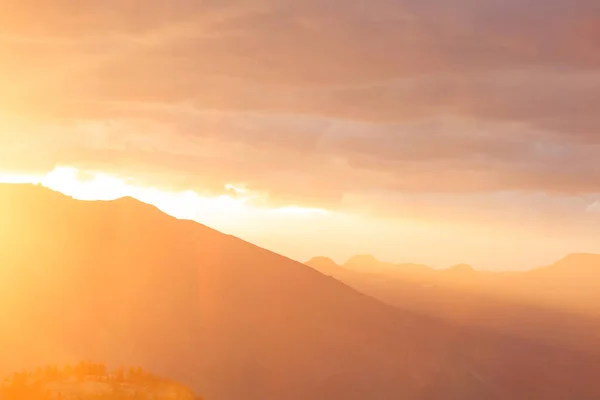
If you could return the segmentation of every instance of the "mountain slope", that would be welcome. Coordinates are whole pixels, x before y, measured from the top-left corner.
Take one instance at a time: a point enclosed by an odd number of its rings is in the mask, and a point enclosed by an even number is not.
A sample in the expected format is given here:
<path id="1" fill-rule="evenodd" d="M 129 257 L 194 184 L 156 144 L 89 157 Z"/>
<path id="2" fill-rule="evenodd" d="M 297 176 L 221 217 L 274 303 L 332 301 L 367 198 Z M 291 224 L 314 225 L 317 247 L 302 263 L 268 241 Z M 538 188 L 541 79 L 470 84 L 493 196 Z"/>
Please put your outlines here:
<path id="1" fill-rule="evenodd" d="M 600 353 L 600 256 L 591 254 L 572 254 L 552 265 L 527 271 L 495 273 L 474 270 L 470 265 L 459 265 L 443 270 L 406 268 L 404 264 L 381 263 L 361 257 L 369 262 L 351 269 L 331 263 L 326 267 L 332 276 L 361 291 L 405 310 L 454 322 L 464 326 L 484 327 L 491 330 L 529 338 L 533 340 Z M 309 261 L 308 265 L 318 270 L 322 268 L 320 257 Z M 375 273 L 366 271 L 380 271 Z"/>
<path id="2" fill-rule="evenodd" d="M 82 359 L 103 359 L 110 365 L 142 365 L 151 371 L 182 381 L 204 396 L 214 400 L 294 399 L 407 399 L 432 400 L 452 398 L 561 399 L 572 393 L 579 399 L 595 399 L 600 393 L 600 387 L 593 378 L 598 359 L 561 349 L 473 330 L 466 331 L 445 323 L 394 309 L 306 266 L 191 221 L 178 221 L 147 205 L 128 198 L 110 202 L 80 202 L 39 187 L 0 185 L 0 325 L 0 348 L 6 349 L 0 362 L 0 373 L 34 365 L 72 362 Z"/>
<path id="3" fill-rule="evenodd" d="M 39 363 L 72 361 L 70 357 L 103 359 L 124 364 L 143 364 L 196 385 L 209 399 L 283 397 L 290 399 L 343 394 L 356 399 L 377 391 L 415 396 L 428 382 L 438 363 L 435 348 L 429 349 L 426 330 L 409 328 L 413 320 L 299 263 L 189 221 L 179 221 L 130 198 L 111 202 L 79 202 L 42 188 L 3 186 L 0 190 L 3 247 L 1 252 L 3 320 L 15 327 L 2 337 L 8 348 L 21 349 L 3 362 L 12 370 L 29 360 Z M 418 358 L 418 364 L 405 361 Z"/>

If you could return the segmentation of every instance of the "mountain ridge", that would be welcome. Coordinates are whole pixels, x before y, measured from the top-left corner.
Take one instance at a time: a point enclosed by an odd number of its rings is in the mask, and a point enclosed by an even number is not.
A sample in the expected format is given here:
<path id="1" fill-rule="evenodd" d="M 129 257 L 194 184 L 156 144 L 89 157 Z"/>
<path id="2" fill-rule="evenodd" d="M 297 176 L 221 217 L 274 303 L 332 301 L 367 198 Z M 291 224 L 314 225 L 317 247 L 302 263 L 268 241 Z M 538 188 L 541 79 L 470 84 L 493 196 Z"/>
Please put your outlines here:
<path id="1" fill-rule="evenodd" d="M 257 400 L 266 398 L 305 399 L 379 399 L 438 400 L 454 397 L 476 400 L 493 394 L 492 384 L 506 387 L 502 399 L 562 399 L 566 393 L 575 393 L 581 399 L 595 399 L 600 389 L 588 375 L 596 359 L 566 350 L 505 336 L 470 330 L 417 313 L 394 308 L 337 280 L 290 259 L 192 221 L 180 220 L 134 201 L 87 202 L 75 200 L 40 187 L 34 190 L 1 186 L 0 191 L 0 239 L 5 241 L 0 256 L 0 344 L 6 350 L 0 363 L 0 370 L 12 371 L 32 365 L 73 362 L 82 359 L 102 359 L 113 365 L 141 365 L 164 376 L 173 377 L 212 400 Z M 528 370 L 537 365 L 537 380 L 520 384 L 513 367 L 517 364 Z M 552 396 L 546 396 L 540 382 L 552 388 Z M 483 384 L 473 373 L 492 383 Z"/>
<path id="2" fill-rule="evenodd" d="M 353 270 L 330 266 L 331 275 L 346 283 L 387 303 L 408 311 L 443 319 L 467 326 L 480 326 L 493 331 L 499 331 L 588 351 L 600 350 L 600 296 L 600 255 L 575 253 L 564 257 L 553 264 L 523 271 L 500 272 L 478 271 L 469 266 L 462 266 L 441 270 L 430 269 L 426 272 L 406 269 L 397 264 L 386 264 L 385 268 L 374 266 Z M 320 265 L 311 260 L 306 265 L 319 269 Z M 365 272 L 370 270 L 381 271 L 376 276 Z M 398 267 L 390 271 L 389 265 Z"/>
<path id="3" fill-rule="evenodd" d="M 592 253 L 569 253 L 562 258 L 551 264 L 542 266 L 534 266 L 530 268 L 522 270 L 500 270 L 496 271 L 480 270 L 469 264 L 464 263 L 460 263 L 444 268 L 435 268 L 424 264 L 404 262 L 391 262 L 381 261 L 374 256 L 366 254 L 352 256 L 346 262 L 339 264 L 329 257 L 325 256 L 315 256 L 304 262 L 305 264 L 309 265 L 313 263 L 322 263 L 326 260 L 333 268 L 333 263 L 337 267 L 356 270 L 358 265 L 364 270 L 368 263 L 378 264 L 390 268 L 400 268 L 408 266 L 425 267 L 432 271 L 445 271 L 461 269 L 464 272 L 469 270 L 475 272 L 498 274 L 507 273 L 515 274 L 558 267 L 572 267 L 574 263 L 584 264 L 587 267 L 600 268 L 600 254 Z"/>
<path id="4" fill-rule="evenodd" d="M 134 200 L 80 202 L 43 188 L 15 188 L 2 186 L 0 192 L 5 214 L 12 217 L 12 249 L 0 253 L 0 260 L 29 266 L 21 286 L 23 293 L 39 286 L 37 298 L 21 296 L 19 302 L 31 315 L 19 316 L 25 326 L 56 326 L 47 332 L 71 350 L 66 353 L 84 352 L 79 358 L 100 358 L 104 351 L 118 351 L 117 361 L 129 357 L 132 364 L 146 363 L 157 368 L 180 370 L 178 363 L 187 364 L 186 370 L 201 370 L 215 381 L 196 380 L 183 370 L 179 377 L 201 386 L 208 385 L 207 398 L 234 398 L 246 391 L 246 398 L 262 398 L 283 389 L 268 382 L 276 376 L 297 392 L 288 398 L 304 397 L 317 388 L 306 384 L 315 371 L 339 370 L 342 376 L 348 373 L 355 375 L 357 396 L 373 378 L 357 379 L 368 364 L 375 369 L 386 358 L 399 372 L 408 368 L 385 353 L 393 352 L 414 352 L 408 347 L 390 342 L 381 348 L 378 336 L 394 330 L 409 343 L 417 336 L 399 328 L 410 322 L 410 314 L 402 316 L 388 306 L 335 280 L 290 259 L 191 221 L 184 221 L 168 216 L 151 206 L 138 207 Z M 383 386 L 401 388 L 394 381 L 404 382 L 404 393 L 414 392 L 419 386 L 409 372 L 396 376 L 397 372 L 387 377 L 383 374 L 374 378 Z M 91 326 L 82 331 L 87 312 L 92 311 L 103 321 L 92 325 L 101 330 L 107 325 L 106 346 L 89 335 L 95 330 Z M 361 336 L 354 353 L 337 351 L 334 338 L 355 342 Z M 200 365 L 189 357 L 188 348 L 205 348 Z M 322 392 L 344 390 L 335 380 L 325 380 Z M 59 325 L 47 317 L 50 308 L 64 312 Z M 294 324 L 280 325 L 287 314 L 295 315 Z M 165 304 L 152 302 L 153 292 L 168 300 Z M 304 343 L 305 351 L 297 354 L 292 343 Z M 282 357 L 288 353 L 296 364 L 285 365 Z M 357 346 L 363 341 L 374 343 L 368 351 Z M 118 311 L 110 306 L 109 298 L 121 304 Z M 113 294 L 108 298 L 102 287 L 111 287 Z M 153 330 L 153 337 L 142 338 L 145 330 Z M 249 326 L 262 327 L 260 331 L 245 332 Z M 181 266 L 176 269 L 167 268 L 173 260 Z M 161 308 L 146 309 L 143 305 L 153 303 Z M 121 344 L 107 345 L 119 337 L 123 338 Z M 359 326 L 372 326 L 373 330 L 359 331 Z M 157 346 L 169 352 L 149 352 Z M 302 385 L 294 382 L 294 376 L 302 376 Z M 50 277 L 57 285 L 42 283 Z M 199 280 L 200 288 L 189 284 Z M 56 265 L 50 275 L 48 265 Z M 6 288 L 11 281 L 5 276 Z M 64 251 L 73 245 L 72 252 Z M 84 341 L 79 335 L 88 335 Z"/>

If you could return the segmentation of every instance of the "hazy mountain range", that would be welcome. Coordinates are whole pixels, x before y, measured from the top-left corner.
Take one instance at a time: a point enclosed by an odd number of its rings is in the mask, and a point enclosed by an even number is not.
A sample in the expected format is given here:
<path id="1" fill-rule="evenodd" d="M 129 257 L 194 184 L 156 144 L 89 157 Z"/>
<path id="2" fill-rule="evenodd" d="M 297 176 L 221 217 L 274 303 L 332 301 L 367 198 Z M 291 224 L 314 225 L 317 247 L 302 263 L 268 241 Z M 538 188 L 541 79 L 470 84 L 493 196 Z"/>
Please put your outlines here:
<path id="1" fill-rule="evenodd" d="M 397 399 L 418 400 L 457 399 L 590 400 L 600 398 L 600 356 L 589 349 L 503 332 L 430 312 L 441 300 L 403 303 L 404 299 L 417 299 L 418 292 L 404 293 L 403 288 L 455 290 L 470 279 L 495 280 L 463 266 L 439 273 L 417 265 L 401 270 L 378 264 L 382 271 L 360 270 L 365 260 L 353 260 L 353 270 L 321 259 L 310 263 L 313 268 L 196 223 L 174 219 L 153 207 L 128 198 L 107 202 L 81 202 L 37 186 L 0 185 L 0 349 L 0 373 L 47 364 L 76 362 L 82 359 L 101 360 L 111 365 L 142 365 L 150 371 L 182 381 L 208 400 L 309 399 Z M 557 266 L 528 274 L 523 282 L 565 282 Z M 575 274 L 587 274 L 585 267 Z"/>
<path id="2" fill-rule="evenodd" d="M 355 256 L 343 265 L 338 265 L 330 259 L 318 256 L 306 264 L 361 291 L 402 309 L 470 326 L 478 326 L 550 343 L 564 345 L 588 351 L 600 351 L 600 255 L 590 254 L 571 254 L 552 265 L 519 272 L 496 272 L 478 271 L 469 265 L 461 264 L 441 270 L 415 264 L 397 264 L 382 262 L 371 256 L 363 255 Z"/>

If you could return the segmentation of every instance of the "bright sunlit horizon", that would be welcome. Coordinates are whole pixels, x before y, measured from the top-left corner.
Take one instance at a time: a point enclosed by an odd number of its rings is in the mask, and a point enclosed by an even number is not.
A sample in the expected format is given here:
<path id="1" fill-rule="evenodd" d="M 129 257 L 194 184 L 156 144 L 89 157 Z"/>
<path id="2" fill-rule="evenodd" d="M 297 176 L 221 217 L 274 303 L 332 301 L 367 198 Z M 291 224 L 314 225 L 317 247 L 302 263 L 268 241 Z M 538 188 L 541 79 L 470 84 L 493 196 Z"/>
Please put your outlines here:
<path id="1" fill-rule="evenodd" d="M 138 184 L 133 177 L 124 178 L 97 171 L 91 171 L 69 166 L 58 166 L 44 174 L 0 173 L 0 183 L 37 184 L 82 201 L 102 200 L 106 201 L 129 197 L 154 206 L 173 217 L 195 221 L 255 243 L 300 261 L 305 261 L 315 256 L 328 256 L 338 262 L 344 262 L 355 254 L 372 254 L 383 260 L 395 262 L 413 262 L 426 263 L 437 268 L 444 268 L 464 262 L 470 263 L 481 269 L 527 269 L 542 265 L 572 251 L 567 247 L 557 247 L 554 252 L 543 251 L 544 258 L 528 260 L 526 253 L 522 264 L 518 266 L 484 263 L 494 251 L 500 254 L 505 251 L 504 243 L 497 240 L 497 247 L 489 247 L 490 238 L 500 238 L 504 235 L 503 231 L 486 233 L 483 237 L 477 238 L 477 228 L 465 226 L 460 230 L 470 237 L 468 246 L 456 236 L 457 228 L 453 226 L 435 225 L 419 220 L 387 220 L 358 213 L 287 205 L 274 207 L 269 205 L 267 196 L 242 184 L 225 184 L 223 190 L 231 194 L 203 195 L 193 190 L 164 190 Z M 514 241 L 508 245 L 514 248 L 531 244 L 531 239 L 514 231 Z M 431 242 L 443 247 L 443 242 L 448 242 L 450 247 L 442 254 L 429 254 Z M 546 244 L 548 240 L 541 240 L 540 249 Z M 516 243 L 524 237 L 527 244 Z M 400 249 L 396 243 L 404 244 Z"/>
<path id="2" fill-rule="evenodd" d="M 314 256 L 328 256 L 341 262 L 361 252 L 394 262 L 417 262 L 442 268 L 464 262 L 482 269 L 530 269 L 575 252 L 600 253 L 600 183 L 597 99 L 600 88 L 596 21 L 588 0 L 566 13 L 566 2 L 539 2 L 548 19 L 526 1 L 447 2 L 443 0 L 338 4 L 323 2 L 179 2 L 167 11 L 160 3 L 118 5 L 93 2 L 62 2 L 54 6 L 35 0 L 11 4 L 0 18 L 0 168 L 6 182 L 36 182 L 79 199 L 107 199 L 129 196 L 154 205 L 176 218 L 191 219 L 301 261 Z"/>
<path id="3" fill-rule="evenodd" d="M 166 213 L 180 219 L 188 219 L 197 220 L 201 215 L 216 214 L 228 214 L 232 219 L 234 214 L 242 211 L 257 210 L 282 214 L 313 215 L 313 214 L 328 215 L 328 211 L 323 209 L 299 207 L 292 205 L 282 207 L 270 208 L 258 207 L 248 203 L 262 196 L 232 184 L 225 184 L 224 189 L 233 191 L 235 196 L 223 194 L 215 196 L 202 196 L 192 190 L 176 191 L 166 191 L 151 187 L 146 187 L 136 184 L 134 178 L 122 179 L 102 172 L 90 171 L 83 171 L 75 167 L 57 166 L 52 170 L 42 175 L 0 173 L 0 183 L 27 184 L 41 185 L 47 188 L 64 194 L 78 200 L 90 201 L 101 200 L 108 201 L 127 197 L 131 197 L 143 202 L 154 205 Z"/>
<path id="4" fill-rule="evenodd" d="M 268 207 L 260 204 L 264 195 L 254 192 L 240 185 L 226 184 L 224 189 L 233 195 L 223 194 L 212 196 L 199 194 L 192 190 L 174 191 L 162 190 L 137 184 L 133 178 L 119 178 L 106 173 L 95 171 L 85 171 L 71 166 L 58 166 L 44 174 L 0 173 L 0 183 L 40 185 L 78 200 L 87 201 L 108 201 L 129 197 L 154 206 L 173 217 L 195 221 L 232 233 L 251 236 L 257 223 L 262 223 L 262 229 L 276 229 L 273 224 L 283 228 L 278 222 L 281 218 L 298 226 L 309 223 L 316 218 L 330 216 L 334 213 L 324 209 L 303 207 L 292 205 L 277 207 Z"/>

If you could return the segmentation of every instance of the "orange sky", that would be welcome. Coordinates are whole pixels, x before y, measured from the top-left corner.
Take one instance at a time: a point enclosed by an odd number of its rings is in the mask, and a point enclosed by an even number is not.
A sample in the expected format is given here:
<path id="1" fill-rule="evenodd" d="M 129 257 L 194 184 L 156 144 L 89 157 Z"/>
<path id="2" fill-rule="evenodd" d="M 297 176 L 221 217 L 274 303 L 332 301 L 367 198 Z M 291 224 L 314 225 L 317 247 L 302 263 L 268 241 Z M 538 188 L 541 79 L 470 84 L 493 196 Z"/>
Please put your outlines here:
<path id="1" fill-rule="evenodd" d="M 298 259 L 327 254 L 341 261 L 355 253 L 372 253 L 384 260 L 422 262 L 442 267 L 465 261 L 481 268 L 523 268 L 551 262 L 569 252 L 600 252 L 596 239 L 600 233 L 600 117 L 600 54 L 597 49 L 600 20 L 595 0 L 543 1 L 396 0 L 343 2 L 336 0 L 297 2 L 288 0 L 133 2 L 88 2 L 25 0 L 0 0 L 0 172 L 6 182 L 25 175 L 46 179 L 51 187 L 85 198 L 104 198 L 129 194 L 156 205 L 172 214 L 197 220 Z M 72 176 L 58 166 L 73 168 L 81 172 Z"/>
<path id="2" fill-rule="evenodd" d="M 509 264 L 511 258 L 519 260 L 519 254 L 523 254 L 522 262 L 530 261 L 531 254 L 549 257 L 548 262 L 558 254 L 576 249 L 594 249 L 594 244 L 591 240 L 583 245 L 573 240 L 531 233 L 536 226 L 530 222 L 516 229 L 510 224 L 497 224 L 491 229 L 467 221 L 450 223 L 441 218 L 434 221 L 416 218 L 388 218 L 354 210 L 311 208 L 291 205 L 275 207 L 269 204 L 268 194 L 253 192 L 249 189 L 229 184 L 224 188 L 226 193 L 219 195 L 202 195 L 192 190 L 172 191 L 141 185 L 133 178 L 126 179 L 96 171 L 85 171 L 72 167 L 60 166 L 44 174 L 20 174 L 13 172 L 0 173 L 0 183 L 30 183 L 39 184 L 81 200 L 110 200 L 130 196 L 154 205 L 163 211 L 178 218 L 194 220 L 231 234 L 236 235 L 299 260 L 306 260 L 314 254 L 328 254 L 341 262 L 357 252 L 369 252 L 391 260 L 422 260 L 438 267 L 447 267 L 454 260 L 465 259 L 479 261 L 483 268 L 500 269 L 517 269 L 522 266 Z M 507 252 L 516 253 L 506 258 Z M 557 247 L 551 251 L 547 246 Z"/>

